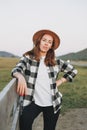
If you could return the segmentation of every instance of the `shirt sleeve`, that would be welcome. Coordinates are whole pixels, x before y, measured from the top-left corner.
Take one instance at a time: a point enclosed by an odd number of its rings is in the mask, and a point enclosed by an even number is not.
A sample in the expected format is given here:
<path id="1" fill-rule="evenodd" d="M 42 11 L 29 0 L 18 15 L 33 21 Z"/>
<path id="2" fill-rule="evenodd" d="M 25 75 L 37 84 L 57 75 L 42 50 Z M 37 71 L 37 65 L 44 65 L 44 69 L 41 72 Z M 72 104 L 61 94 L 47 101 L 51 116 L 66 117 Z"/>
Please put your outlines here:
<path id="1" fill-rule="evenodd" d="M 76 76 L 78 71 L 77 72 L 77 68 L 76 70 L 75 67 L 69 63 L 60 59 L 58 61 L 57 59 L 58 66 L 59 64 L 60 70 L 61 72 L 65 72 L 64 73 L 63 77 L 65 78 L 70 82 L 72 82 L 73 78 Z"/>
<path id="2" fill-rule="evenodd" d="M 13 73 L 18 72 L 22 74 L 23 75 L 24 75 L 27 65 L 27 59 L 24 55 L 23 58 L 22 56 L 16 66 L 12 69 L 11 74 L 12 78 L 13 76 L 14 78 Z"/>

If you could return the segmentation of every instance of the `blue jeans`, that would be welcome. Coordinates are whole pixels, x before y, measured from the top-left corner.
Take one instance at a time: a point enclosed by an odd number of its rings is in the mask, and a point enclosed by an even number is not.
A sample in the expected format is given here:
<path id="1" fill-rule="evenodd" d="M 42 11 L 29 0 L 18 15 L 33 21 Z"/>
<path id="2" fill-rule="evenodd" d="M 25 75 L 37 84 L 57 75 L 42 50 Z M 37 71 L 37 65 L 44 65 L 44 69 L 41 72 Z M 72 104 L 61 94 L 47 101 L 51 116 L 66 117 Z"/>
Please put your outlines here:
<path id="1" fill-rule="evenodd" d="M 60 110 L 55 114 L 54 115 L 53 106 L 41 107 L 37 105 L 33 102 L 31 104 L 25 107 L 24 106 L 23 112 L 19 119 L 19 122 L 20 130 L 32 130 L 32 125 L 34 121 L 34 120 L 42 111 L 43 115 L 43 119 L 44 123 L 43 130 L 55 130 L 56 124 L 59 116 Z"/>

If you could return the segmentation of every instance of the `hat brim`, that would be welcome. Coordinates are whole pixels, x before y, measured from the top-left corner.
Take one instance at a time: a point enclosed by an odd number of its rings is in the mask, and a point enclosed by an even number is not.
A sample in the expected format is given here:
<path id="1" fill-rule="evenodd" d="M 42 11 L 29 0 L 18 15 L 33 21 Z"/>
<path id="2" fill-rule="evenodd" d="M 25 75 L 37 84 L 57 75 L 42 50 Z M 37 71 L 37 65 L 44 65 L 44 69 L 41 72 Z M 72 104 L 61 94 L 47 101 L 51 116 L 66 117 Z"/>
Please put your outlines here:
<path id="1" fill-rule="evenodd" d="M 53 46 L 54 50 L 58 48 L 60 44 L 60 39 L 58 35 L 54 32 L 49 30 L 39 30 L 41 31 L 37 31 L 33 36 L 33 41 L 35 45 L 37 41 L 37 40 L 40 36 L 44 34 L 48 34 L 52 36 L 54 40 L 54 48 Z"/>

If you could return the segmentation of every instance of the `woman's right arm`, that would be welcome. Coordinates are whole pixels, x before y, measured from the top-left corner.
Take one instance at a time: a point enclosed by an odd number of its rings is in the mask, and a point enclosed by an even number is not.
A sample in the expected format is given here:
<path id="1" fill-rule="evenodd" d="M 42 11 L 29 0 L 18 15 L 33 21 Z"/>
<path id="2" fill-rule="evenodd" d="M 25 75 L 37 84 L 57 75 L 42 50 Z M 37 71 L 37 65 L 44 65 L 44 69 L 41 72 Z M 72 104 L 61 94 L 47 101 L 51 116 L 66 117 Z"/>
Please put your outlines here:
<path id="1" fill-rule="evenodd" d="M 21 57 L 21 58 L 15 67 L 12 69 L 11 76 L 14 77 L 18 79 L 17 92 L 19 95 L 24 96 L 22 95 L 27 95 L 27 85 L 25 77 L 25 72 L 27 65 L 27 58 L 24 56 L 25 57 Z"/>
<path id="2" fill-rule="evenodd" d="M 18 79 L 17 92 L 20 96 L 27 95 L 27 85 L 26 81 L 24 77 L 21 73 L 17 72 L 13 73 L 13 76 Z"/>

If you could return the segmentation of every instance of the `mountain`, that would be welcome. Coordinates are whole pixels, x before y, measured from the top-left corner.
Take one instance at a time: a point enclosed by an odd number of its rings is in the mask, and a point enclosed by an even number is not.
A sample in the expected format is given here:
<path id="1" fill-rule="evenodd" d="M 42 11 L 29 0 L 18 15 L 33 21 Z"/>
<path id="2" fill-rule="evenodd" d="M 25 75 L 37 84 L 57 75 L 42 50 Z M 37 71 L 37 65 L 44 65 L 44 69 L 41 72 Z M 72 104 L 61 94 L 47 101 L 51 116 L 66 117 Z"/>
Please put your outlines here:
<path id="1" fill-rule="evenodd" d="M 82 60 L 87 61 L 87 48 L 85 49 L 84 49 L 75 53 L 70 53 L 63 55 L 62 55 L 58 57 L 64 60 Z"/>
<path id="2" fill-rule="evenodd" d="M 62 55 L 58 57 L 64 60 L 77 60 L 75 61 L 80 60 L 82 60 L 87 61 L 87 48 L 85 49 L 84 49 L 75 53 L 70 53 L 63 55 Z M 17 56 L 11 53 L 4 51 L 0 51 L 0 57 L 20 57 L 18 56 Z"/>
<path id="3" fill-rule="evenodd" d="M 20 57 L 18 56 L 13 54 L 5 51 L 0 51 L 0 57 Z"/>

